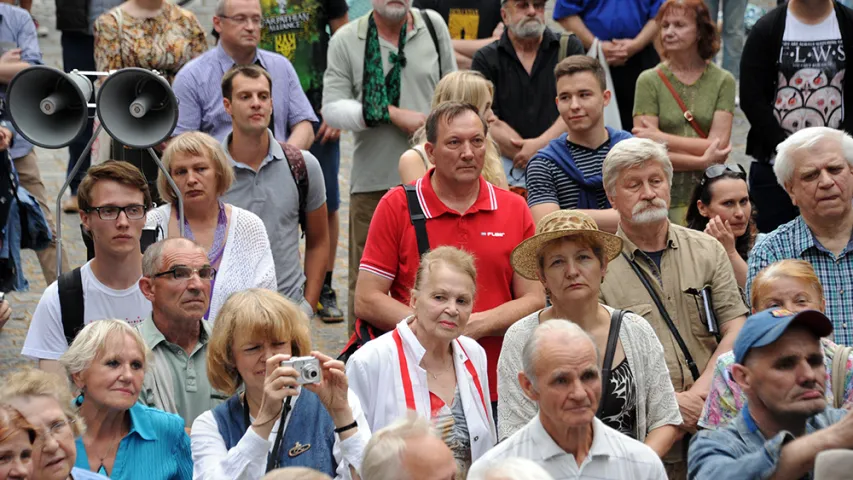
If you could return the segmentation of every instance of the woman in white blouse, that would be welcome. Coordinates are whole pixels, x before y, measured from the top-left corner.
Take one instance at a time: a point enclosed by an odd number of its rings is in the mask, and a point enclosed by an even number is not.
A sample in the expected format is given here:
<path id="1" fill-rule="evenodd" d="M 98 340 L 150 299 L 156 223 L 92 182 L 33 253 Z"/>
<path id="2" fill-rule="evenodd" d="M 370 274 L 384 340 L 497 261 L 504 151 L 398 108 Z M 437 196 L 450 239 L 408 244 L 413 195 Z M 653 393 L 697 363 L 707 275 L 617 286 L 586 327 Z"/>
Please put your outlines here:
<path id="1" fill-rule="evenodd" d="M 553 305 L 521 319 L 507 330 L 498 363 L 498 418 L 499 436 L 503 440 L 526 425 L 538 412 L 537 405 L 524 395 L 518 381 L 518 374 L 522 369 L 522 348 L 540 322 L 554 319 L 567 319 L 577 324 L 592 336 L 598 347 L 602 370 L 609 370 L 609 375 L 603 374 L 601 404 L 596 416 L 607 425 L 628 436 L 645 443 L 662 457 L 679 437 L 679 426 L 682 420 L 664 357 L 663 348 L 652 327 L 641 316 L 628 312 L 619 318 L 612 308 L 598 302 L 599 291 L 609 262 L 619 256 L 622 249 L 622 238 L 598 230 L 597 224 L 591 217 L 577 210 L 561 210 L 547 215 L 538 222 L 536 234 L 517 246 L 510 257 L 514 270 L 524 277 L 542 282 Z M 613 338 L 612 360 L 606 369 L 603 364 L 612 334 Z"/>
<path id="2" fill-rule="evenodd" d="M 429 251 L 421 260 L 411 298 L 414 315 L 402 320 L 395 329 L 366 344 L 351 357 L 347 365 L 347 375 L 352 389 L 359 399 L 371 430 L 376 432 L 412 410 L 432 421 L 444 441 L 453 453 L 458 465 L 457 479 L 464 479 L 471 464 L 496 444 L 496 433 L 490 404 L 487 396 L 489 391 L 485 350 L 474 340 L 462 335 L 472 312 L 476 282 L 476 272 L 473 256 L 461 250 L 445 246 Z"/>
<path id="3" fill-rule="evenodd" d="M 338 479 L 352 479 L 359 470 L 364 449 L 370 437 L 370 431 L 355 395 L 349 392 L 343 363 L 310 349 L 308 319 L 296 305 L 276 292 L 260 289 L 251 289 L 231 295 L 223 307 L 208 345 L 207 373 L 212 387 L 231 396 L 226 402 L 201 415 L 194 421 L 190 435 L 195 479 L 259 480 L 268 471 L 281 467 L 299 466 L 312 468 Z M 299 384 L 300 372 L 281 362 L 307 354 L 318 360 L 322 371 L 319 383 Z"/>
<path id="4" fill-rule="evenodd" d="M 249 288 L 277 289 L 275 268 L 268 236 L 262 220 L 252 212 L 223 202 L 220 198 L 230 187 L 234 177 L 232 168 L 222 147 L 213 137 L 201 132 L 187 132 L 171 140 L 163 155 L 162 162 L 181 192 L 184 204 L 184 236 L 202 245 L 208 252 L 208 260 L 217 271 L 216 279 L 211 284 L 211 296 L 209 310 L 205 318 L 213 323 L 221 307 L 230 294 Z M 147 213 L 146 229 L 159 227 L 163 238 L 181 236 L 176 196 L 161 171 L 156 184 L 160 195 L 167 203 Z"/>

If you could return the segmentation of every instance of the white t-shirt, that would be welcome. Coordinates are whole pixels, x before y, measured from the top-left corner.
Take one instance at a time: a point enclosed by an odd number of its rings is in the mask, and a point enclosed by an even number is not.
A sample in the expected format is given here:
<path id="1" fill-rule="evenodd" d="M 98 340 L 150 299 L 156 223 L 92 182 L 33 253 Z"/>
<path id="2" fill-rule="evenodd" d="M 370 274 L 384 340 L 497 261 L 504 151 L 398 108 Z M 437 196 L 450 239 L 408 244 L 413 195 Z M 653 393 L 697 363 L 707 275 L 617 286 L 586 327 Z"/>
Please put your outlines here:
<path id="1" fill-rule="evenodd" d="M 779 77 L 773 113 L 785 131 L 790 134 L 807 127 L 824 126 L 839 129 L 844 119 L 843 96 L 846 56 L 837 17 L 833 11 L 819 24 L 811 25 L 803 23 L 788 11 L 778 63 Z"/>
<path id="2" fill-rule="evenodd" d="M 81 267 L 84 303 L 84 324 L 103 319 L 122 319 L 133 325 L 141 323 L 152 311 L 151 303 L 142 295 L 137 282 L 128 289 L 116 290 L 108 287 L 100 282 L 93 273 L 89 261 Z M 36 308 L 24 344 L 22 354 L 36 359 L 57 360 L 68 348 L 63 327 L 57 282 L 53 282 L 45 291 Z"/>

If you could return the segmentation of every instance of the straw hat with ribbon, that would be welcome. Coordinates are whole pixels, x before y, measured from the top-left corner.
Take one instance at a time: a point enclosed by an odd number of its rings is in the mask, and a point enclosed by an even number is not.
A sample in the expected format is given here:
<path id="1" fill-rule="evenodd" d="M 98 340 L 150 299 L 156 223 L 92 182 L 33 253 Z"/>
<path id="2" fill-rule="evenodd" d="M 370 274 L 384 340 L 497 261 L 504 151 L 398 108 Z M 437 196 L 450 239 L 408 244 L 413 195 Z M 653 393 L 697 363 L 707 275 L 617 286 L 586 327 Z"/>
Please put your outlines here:
<path id="1" fill-rule="evenodd" d="M 563 237 L 582 236 L 600 245 L 608 262 L 619 256 L 622 249 L 622 240 L 617 236 L 599 230 L 597 224 L 588 214 L 575 210 L 558 210 L 547 215 L 541 219 L 537 225 L 536 234 L 520 243 L 513 251 L 511 255 L 511 263 L 515 271 L 522 276 L 531 280 L 538 280 L 539 264 L 539 257 L 542 247 L 550 241 Z"/>

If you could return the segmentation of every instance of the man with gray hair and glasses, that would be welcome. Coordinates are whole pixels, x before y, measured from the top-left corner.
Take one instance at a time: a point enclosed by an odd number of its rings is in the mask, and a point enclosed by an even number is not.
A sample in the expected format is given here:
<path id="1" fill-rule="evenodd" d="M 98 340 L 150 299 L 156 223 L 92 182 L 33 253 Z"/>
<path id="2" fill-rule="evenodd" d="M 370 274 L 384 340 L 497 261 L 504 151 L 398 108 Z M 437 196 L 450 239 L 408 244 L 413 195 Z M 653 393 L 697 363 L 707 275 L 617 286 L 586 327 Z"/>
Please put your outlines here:
<path id="1" fill-rule="evenodd" d="M 627 480 L 662 479 L 666 476 L 663 464 L 652 448 L 607 426 L 595 416 L 602 393 L 601 375 L 598 358 L 600 354 L 593 339 L 576 324 L 566 320 L 556 319 L 544 322 L 537 327 L 525 344 L 522 353 L 522 372 L 518 372 L 518 380 L 525 394 L 539 405 L 539 413 L 524 427 L 488 452 L 473 464 L 469 473 L 470 478 L 482 478 L 482 472 L 507 458 L 518 457 L 532 460 L 555 478 L 593 479 L 610 478 Z"/>
<path id="2" fill-rule="evenodd" d="M 683 420 L 683 433 L 694 433 L 709 390 L 717 357 L 722 353 L 730 350 L 747 314 L 730 262 L 722 245 L 709 235 L 670 223 L 668 216 L 673 168 L 664 146 L 648 139 L 631 138 L 616 144 L 605 158 L 602 169 L 603 183 L 608 199 L 621 218 L 617 234 L 623 241 L 622 254 L 608 264 L 608 271 L 600 290 L 600 301 L 615 308 L 630 310 L 646 319 L 654 329 L 664 348 L 664 355 Z M 686 441 L 678 441 L 663 459 L 670 479 L 686 477 Z"/>
<path id="3" fill-rule="evenodd" d="M 361 471 L 361 480 L 455 480 L 457 471 L 457 464 L 450 449 L 431 427 L 428 420 L 410 411 L 409 415 L 374 433 L 365 450 Z"/>
<path id="4" fill-rule="evenodd" d="M 146 373 L 139 401 L 149 406 L 180 415 L 188 430 L 197 416 L 213 408 L 228 398 L 211 388 L 207 373 L 207 349 L 213 326 L 202 319 L 209 308 L 211 287 L 216 271 L 208 262 L 206 250 L 195 242 L 184 238 L 170 238 L 151 245 L 144 254 L 142 264 L 143 276 L 139 281 L 140 290 L 152 304 L 152 314 L 136 327 L 152 353 L 150 365 Z"/>
<path id="5" fill-rule="evenodd" d="M 780 226 L 756 243 L 748 259 L 747 298 L 749 298 L 751 281 L 760 270 L 777 261 L 790 258 L 805 260 L 812 265 L 824 289 L 827 316 L 833 321 L 835 342 L 853 346 L 853 257 L 850 253 L 853 248 L 853 174 L 853 137 L 843 131 L 825 127 L 812 127 L 797 131 L 779 144 L 773 169 L 776 177 L 801 214 L 793 220 Z"/>

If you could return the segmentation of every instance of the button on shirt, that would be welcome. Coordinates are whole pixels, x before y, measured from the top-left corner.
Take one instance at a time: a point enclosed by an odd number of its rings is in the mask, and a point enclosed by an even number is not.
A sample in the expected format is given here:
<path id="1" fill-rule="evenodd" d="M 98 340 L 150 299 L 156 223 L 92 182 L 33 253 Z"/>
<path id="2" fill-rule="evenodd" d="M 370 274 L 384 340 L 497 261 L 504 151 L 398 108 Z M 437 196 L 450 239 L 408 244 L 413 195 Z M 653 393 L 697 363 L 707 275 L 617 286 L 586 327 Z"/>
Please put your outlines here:
<path id="1" fill-rule="evenodd" d="M 641 251 L 631 242 L 620 228 L 617 233 L 623 240 L 622 252 L 635 261 L 657 293 L 684 341 L 700 372 L 704 371 L 707 363 L 719 344 L 714 335 L 707 330 L 699 297 L 687 291 L 700 290 L 707 286 L 711 286 L 714 309 L 719 326 L 747 314 L 731 265 L 721 244 L 715 239 L 701 232 L 670 224 L 660 270 L 646 254 Z M 654 329 L 663 346 L 666 361 L 675 391 L 680 392 L 688 389 L 694 381 L 683 354 L 649 294 L 626 260 L 621 256 L 610 262 L 599 296 L 602 303 L 615 308 L 630 310 L 646 319 Z"/>
<path id="2" fill-rule="evenodd" d="M 531 460 L 543 468 L 556 480 L 576 479 L 581 480 L 615 479 L 628 480 L 659 480 L 667 478 L 665 469 L 661 460 L 651 448 L 640 442 L 630 438 L 605 425 L 597 418 L 593 418 L 593 439 L 587 456 L 579 465 L 573 455 L 563 450 L 553 439 L 543 426 L 537 414 L 527 425 L 503 442 L 498 444 L 472 465 L 469 475 L 482 474 L 485 470 L 504 459 L 518 457 Z"/>
<path id="3" fill-rule="evenodd" d="M 747 404 L 735 419 L 724 428 L 700 431 L 690 444 L 688 459 L 688 477 L 697 480 L 718 480 L 728 478 L 769 478 L 776 470 L 783 446 L 796 438 L 789 431 L 783 431 L 769 439 L 765 438 L 753 420 Z M 843 409 L 827 408 L 822 412 L 809 418 L 806 424 L 806 435 L 828 427 L 840 421 L 848 412 Z M 809 474 L 803 478 L 811 479 L 813 475 Z M 737 472 L 736 477 L 732 473 Z"/>
<path id="4" fill-rule="evenodd" d="M 224 201 L 255 213 L 263 222 L 270 240 L 270 245 L 275 263 L 278 291 L 298 304 L 303 301 L 303 286 L 306 279 L 299 254 L 299 195 L 293 175 L 281 147 L 268 129 L 270 147 L 267 155 L 261 163 L 257 172 L 247 165 L 236 161 L 231 156 L 229 150 L 231 135 L 227 135 L 222 146 L 234 171 L 234 181 L 223 197 Z M 302 151 L 308 176 L 308 194 L 306 200 L 306 211 L 311 212 L 321 207 L 325 202 L 325 184 L 318 160 L 310 152 Z"/>
<path id="5" fill-rule="evenodd" d="M 36 31 L 32 18 L 26 10 L 2 2 L 0 6 L 0 42 L 10 44 L 1 46 L 4 52 L 16 47 L 21 49 L 21 61 L 34 65 L 39 65 L 43 64 Z M 33 145 L 16 132 L 11 122 L 7 121 L 3 125 L 15 132 L 12 147 L 9 152 L 11 157 L 15 159 L 23 157 L 33 149 Z M 3 119 L 8 120 L 5 103 L 7 85 L 3 85 L 0 89 L 0 97 L 3 103 Z M 17 47 L 10 45 L 14 43 Z"/>
<path id="6" fill-rule="evenodd" d="M 207 377 L 207 347 L 211 333 L 211 325 L 205 321 L 201 321 L 200 337 L 189 356 L 183 348 L 175 344 L 168 342 L 150 316 L 137 328 L 146 344 L 152 351 L 153 355 L 146 375 L 140 400 L 148 406 L 178 414 L 183 418 L 187 426 L 191 426 L 196 417 L 222 403 L 227 397 L 212 388 Z"/>
<path id="7" fill-rule="evenodd" d="M 760 270 L 777 261 L 784 259 L 800 259 L 809 262 L 814 269 L 823 287 L 824 296 L 826 300 L 826 315 L 832 320 L 834 328 L 833 336 L 836 343 L 853 346 L 853 288 L 853 237 L 838 257 L 827 250 L 814 236 L 802 217 L 798 217 L 765 236 L 755 245 L 748 258 L 748 273 L 746 297 L 749 298 L 752 281 Z"/>
<path id="8" fill-rule="evenodd" d="M 236 62 L 223 50 L 221 44 L 217 46 L 186 64 L 178 73 L 172 87 L 179 102 L 179 116 L 173 136 L 189 131 L 200 131 L 210 134 L 220 142 L 232 131 L 232 120 L 224 108 L 221 87 L 221 80 L 224 75 Z M 257 49 L 253 63 L 258 63 L 272 76 L 273 124 L 275 138 L 286 141 L 292 128 L 297 124 L 306 120 L 313 122 L 319 121 L 302 89 L 295 69 L 287 59 L 279 54 Z"/>
<path id="9" fill-rule="evenodd" d="M 556 82 L 553 71 L 558 62 L 560 35 L 546 28 L 530 73 L 522 66 L 506 31 L 499 40 L 480 49 L 474 56 L 471 69 L 481 73 L 494 84 L 493 110 L 496 116 L 506 123 L 525 139 L 537 137 L 547 130 L 555 122 L 559 115 L 554 99 L 556 95 Z M 577 38 L 573 36 L 569 39 L 567 55 L 584 54 L 583 46 Z"/>

